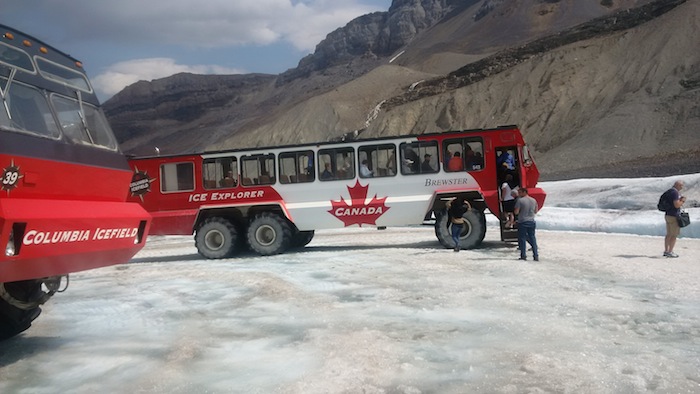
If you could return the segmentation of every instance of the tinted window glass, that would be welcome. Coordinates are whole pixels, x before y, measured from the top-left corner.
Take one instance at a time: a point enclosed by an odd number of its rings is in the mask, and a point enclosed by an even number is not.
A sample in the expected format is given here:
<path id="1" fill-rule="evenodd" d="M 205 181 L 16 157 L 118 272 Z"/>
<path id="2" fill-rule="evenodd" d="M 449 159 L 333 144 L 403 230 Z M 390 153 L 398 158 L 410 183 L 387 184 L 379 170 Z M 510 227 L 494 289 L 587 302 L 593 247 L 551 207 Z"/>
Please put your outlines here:
<path id="1" fill-rule="evenodd" d="M 401 172 L 405 175 L 431 173 L 439 172 L 440 164 L 438 158 L 438 148 L 437 141 L 420 141 L 422 142 L 404 143 L 400 144 L 401 158 Z"/>
<path id="2" fill-rule="evenodd" d="M 60 133 L 49 106 L 44 95 L 38 90 L 32 87 L 14 81 L 8 85 L 8 79 L 0 77 L 0 84 L 6 97 L 5 105 L 0 104 L 0 125 L 12 129 L 30 132 L 34 134 L 55 138 L 59 137 Z"/>
<path id="3" fill-rule="evenodd" d="M 0 42 L 0 63 L 2 63 L 12 67 L 16 67 L 26 71 L 30 73 L 34 73 L 35 71 L 34 67 L 28 54 L 16 48 L 12 47 Z"/>
<path id="4" fill-rule="evenodd" d="M 444 148 L 445 166 L 445 171 L 449 172 L 470 171 L 477 171 L 482 170 L 484 166 L 483 149 L 483 141 L 479 138 L 461 138 L 445 140 L 443 144 Z"/>
<path id="5" fill-rule="evenodd" d="M 355 166 L 354 149 L 349 147 L 341 148 L 325 149 L 319 150 L 318 157 L 318 162 L 319 179 L 323 181 L 351 179 L 355 177 Z"/>
<path id="6" fill-rule="evenodd" d="M 275 183 L 275 157 L 272 153 L 265 155 L 259 155 L 243 156 L 241 159 L 241 182 L 243 186 L 260 185 L 267 185 Z"/>
<path id="7" fill-rule="evenodd" d="M 203 164 L 203 185 L 205 189 L 231 188 L 237 186 L 238 173 L 237 168 L 237 161 L 236 157 L 225 157 L 223 158 L 204 159 Z"/>
<path id="8" fill-rule="evenodd" d="M 76 100 L 56 95 L 52 95 L 51 99 L 58 116 L 63 132 L 68 138 L 76 142 L 91 144 L 115 150 L 117 148 L 117 144 L 110 127 L 101 110 L 89 104 L 83 102 L 82 105 Z"/>
<path id="9" fill-rule="evenodd" d="M 160 179 L 161 183 L 161 191 L 165 193 L 172 192 L 190 191 L 194 190 L 194 168 L 193 163 L 170 163 L 161 165 L 161 175 Z"/>
<path id="10" fill-rule="evenodd" d="M 312 182 L 315 180 L 314 163 L 314 152 L 309 150 L 304 151 L 288 152 L 279 153 L 279 172 L 280 183 L 286 184 L 291 183 L 299 183 Z"/>
<path id="11" fill-rule="evenodd" d="M 358 160 L 360 164 L 359 170 L 359 174 L 361 178 L 376 177 L 384 177 L 396 175 L 396 147 L 392 144 L 381 144 L 377 145 L 369 145 L 363 146 L 358 149 Z"/>
<path id="12" fill-rule="evenodd" d="M 93 92 L 87 78 L 84 74 L 76 70 L 73 70 L 69 68 L 40 57 L 36 57 L 37 66 L 38 66 L 40 74 L 44 77 L 86 92 Z"/>

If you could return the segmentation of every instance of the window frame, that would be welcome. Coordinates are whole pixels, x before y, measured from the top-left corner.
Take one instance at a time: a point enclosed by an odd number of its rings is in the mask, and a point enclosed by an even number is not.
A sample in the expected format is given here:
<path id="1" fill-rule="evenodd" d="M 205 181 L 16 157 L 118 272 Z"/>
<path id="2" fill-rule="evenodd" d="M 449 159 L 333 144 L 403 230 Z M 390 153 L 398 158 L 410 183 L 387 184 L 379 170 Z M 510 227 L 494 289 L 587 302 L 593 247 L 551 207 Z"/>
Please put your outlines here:
<path id="1" fill-rule="evenodd" d="M 441 168 L 441 164 L 439 158 L 439 154 L 440 148 L 437 140 L 421 140 L 423 141 L 404 142 L 399 145 L 401 164 L 401 174 L 410 176 L 415 175 L 435 174 L 440 172 Z M 433 161 L 436 165 L 432 171 L 423 171 L 422 166 L 423 160 L 426 153 L 431 156 L 431 165 Z M 416 160 L 412 158 L 406 158 L 406 148 L 410 148 L 416 156 L 418 161 L 417 171 L 413 170 L 408 171 Z M 408 159 L 412 163 L 406 164 Z M 417 148 L 418 152 L 413 148 Z M 429 148 L 431 152 L 427 152 Z"/>
<path id="2" fill-rule="evenodd" d="M 17 47 L 10 45 L 0 41 L 0 45 L 8 48 L 12 51 L 19 53 L 22 57 L 27 59 L 32 68 L 28 69 L 17 63 L 12 63 L 1 58 L 0 59 L 0 64 L 4 65 L 12 69 L 16 69 L 34 75 L 37 73 L 36 67 L 33 61 L 31 56 L 25 51 Z"/>
<path id="3" fill-rule="evenodd" d="M 331 179 L 324 179 L 319 175 L 318 179 L 325 182 L 332 181 L 343 181 L 356 178 L 356 161 L 355 148 L 351 146 L 346 146 L 342 147 L 334 147 L 322 149 L 319 149 L 317 153 L 317 168 L 320 175 L 322 172 L 321 166 L 323 162 L 324 168 L 327 161 L 322 156 L 328 156 L 331 167 L 334 177 Z M 338 169 L 338 157 L 342 157 L 344 161 L 349 158 L 352 162 L 348 165 L 345 161 L 341 170 Z M 340 179 L 338 176 L 340 170 L 347 174 L 347 170 L 353 171 Z"/>
<path id="4" fill-rule="evenodd" d="M 58 118 L 61 133 L 71 142 L 88 145 L 113 151 L 118 151 L 118 143 L 115 137 L 107 119 L 100 107 L 94 105 L 83 101 L 82 102 L 74 98 L 54 93 L 49 95 L 49 100 Z M 95 124 L 91 125 L 89 121 L 88 110 L 92 111 L 92 118 L 100 121 L 99 127 L 91 127 L 87 130 L 83 130 L 80 124 L 81 131 L 89 134 L 87 140 L 77 140 L 67 135 L 63 126 L 60 115 L 63 111 L 58 111 L 57 101 L 60 100 L 75 105 L 76 113 L 78 114 L 83 111 L 82 115 L 88 124 L 88 126 L 95 126 Z M 94 141 L 106 136 L 109 141 L 110 145 L 105 145 Z"/>
<path id="5" fill-rule="evenodd" d="M 276 182 L 276 155 L 272 153 L 254 153 L 256 154 L 243 155 L 239 158 L 240 162 L 239 168 L 240 170 L 240 184 L 245 187 L 253 187 L 274 185 Z M 255 160 L 258 164 L 256 167 L 257 177 L 252 178 L 248 176 L 247 163 Z M 270 160 L 273 162 L 269 165 L 261 165 L 262 161 L 260 160 Z M 261 183 L 261 177 L 266 175 L 269 179 L 269 182 Z M 265 167 L 267 171 L 267 175 L 263 174 L 263 167 Z M 250 183 L 244 182 L 244 179 L 250 180 Z M 254 183 L 257 178 L 258 182 Z"/>
<path id="6" fill-rule="evenodd" d="M 31 135 L 54 140 L 60 140 L 63 134 L 61 125 L 55 117 L 51 102 L 47 98 L 40 89 L 35 86 L 12 79 L 9 92 L 4 91 L 7 87 L 7 83 L 2 88 L 5 95 L 5 99 L 9 101 L 10 115 L 12 115 L 12 109 L 15 108 L 12 103 L 12 89 L 18 87 L 22 89 L 26 89 L 31 92 L 30 100 L 42 103 L 45 108 L 36 108 L 42 116 L 47 117 L 51 120 L 51 124 L 44 122 L 48 133 L 43 133 L 40 131 L 24 128 L 25 125 L 18 122 L 15 123 L 23 128 L 17 128 L 12 125 L 12 119 L 8 117 L 5 107 L 0 108 L 5 118 L 11 123 L 2 127 L 10 131 Z M 0 76 L 1 79 L 7 82 L 9 81 L 8 77 Z M 53 130 L 49 129 L 53 126 Z M 41 100 L 36 100 L 38 98 Z"/>
<path id="7" fill-rule="evenodd" d="M 456 137 L 454 138 L 450 138 L 443 140 L 443 154 L 445 158 L 444 171 L 449 173 L 462 172 L 477 172 L 482 171 L 486 168 L 484 157 L 484 142 L 482 137 Z M 448 162 L 452 156 L 448 156 L 450 146 L 459 144 L 461 146 L 462 170 L 454 171 L 449 170 Z M 476 161 L 473 163 L 471 168 L 467 169 L 467 155 L 465 150 L 465 146 L 469 146 L 471 151 L 475 153 Z M 473 147 L 479 146 L 479 149 L 473 149 Z M 480 168 L 475 168 L 476 164 L 480 166 Z M 477 153 L 480 154 L 480 159 L 476 155 Z"/>
<path id="8" fill-rule="evenodd" d="M 278 173 L 279 183 L 284 184 L 309 183 L 314 182 L 316 178 L 315 166 L 314 163 L 316 159 L 314 150 L 308 149 L 306 150 L 286 151 L 278 153 Z M 290 159 L 293 159 L 294 174 L 289 174 L 285 171 L 284 162 Z M 312 158 L 308 160 L 305 167 L 301 165 L 300 161 L 303 157 Z M 288 177 L 289 182 L 282 182 L 283 177 Z M 291 176 L 294 176 L 293 181 Z M 305 172 L 302 170 L 308 170 Z"/>
<path id="9" fill-rule="evenodd" d="M 211 157 L 202 160 L 202 187 L 206 190 L 214 190 L 234 188 L 238 186 L 238 158 L 234 155 L 229 156 Z M 229 161 L 228 165 L 230 169 L 229 171 L 234 173 L 232 179 L 234 185 L 230 186 L 222 185 L 222 182 L 226 179 L 228 174 L 224 170 L 225 164 L 221 163 L 225 160 Z M 220 164 L 222 170 L 221 175 L 223 176 L 219 179 L 217 175 L 217 168 L 214 169 L 214 180 L 207 176 L 209 173 L 208 167 L 212 164 L 216 166 Z M 215 181 L 215 187 L 207 187 L 207 181 Z"/>
<path id="10" fill-rule="evenodd" d="M 176 162 L 162 163 L 159 170 L 160 182 L 160 192 L 164 194 L 183 193 L 192 192 L 196 189 L 195 168 L 195 163 L 191 161 L 182 161 L 180 162 Z M 180 183 L 180 175 L 178 171 L 178 166 L 182 165 L 186 164 L 190 166 L 192 174 L 192 187 L 189 189 L 179 189 Z M 164 168 L 167 166 L 173 166 L 176 168 L 175 173 L 177 180 L 178 190 L 164 190 L 163 187 L 165 183 Z"/>
<path id="11" fill-rule="evenodd" d="M 92 93 L 94 92 L 87 75 L 80 71 L 75 70 L 41 56 L 34 56 L 34 60 L 39 74 L 45 79 L 82 91 L 88 93 Z M 52 72 L 48 67 L 43 69 L 42 68 L 42 61 L 53 67 L 64 70 L 73 75 L 79 76 L 84 85 L 74 83 L 72 80 Z"/>
<path id="12" fill-rule="evenodd" d="M 384 142 L 382 143 L 368 144 L 360 146 L 357 148 L 358 154 L 358 176 L 363 179 L 391 177 L 396 176 L 397 172 L 396 163 L 396 145 L 391 142 Z M 372 175 L 368 177 L 362 176 L 361 170 L 361 164 L 363 160 L 367 160 L 371 166 Z M 383 152 L 391 151 L 393 155 L 384 159 L 385 167 L 381 167 L 380 151 Z M 390 158 L 394 164 L 393 173 L 390 173 L 389 162 Z M 376 154 L 376 159 L 373 158 L 372 152 Z M 387 171 L 383 174 L 381 170 Z M 365 159 L 363 159 L 363 154 L 365 155 Z M 375 159 L 378 162 L 374 164 Z"/>

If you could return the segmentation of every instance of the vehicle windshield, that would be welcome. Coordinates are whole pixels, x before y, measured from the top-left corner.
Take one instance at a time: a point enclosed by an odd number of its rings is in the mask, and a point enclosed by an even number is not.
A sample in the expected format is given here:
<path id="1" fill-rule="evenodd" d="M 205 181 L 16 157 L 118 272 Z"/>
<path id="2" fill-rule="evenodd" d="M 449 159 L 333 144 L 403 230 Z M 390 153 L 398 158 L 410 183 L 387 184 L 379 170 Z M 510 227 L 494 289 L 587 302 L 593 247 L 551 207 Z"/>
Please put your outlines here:
<path id="1" fill-rule="evenodd" d="M 2 95 L 2 107 L 0 107 L 0 125 L 10 129 L 26 132 L 52 138 L 60 138 L 60 133 L 45 97 L 39 90 L 33 87 L 11 80 L 5 70 L 0 70 L 0 92 Z M 6 68 L 1 65 L 0 68 Z"/>
<path id="2" fill-rule="evenodd" d="M 111 149 L 113 150 L 117 148 L 117 144 L 107 121 L 102 111 L 98 108 L 89 104 L 73 99 L 57 95 L 52 95 L 51 100 L 58 116 L 59 121 L 65 136 L 75 142 L 81 143 L 92 144 Z"/>
<path id="3" fill-rule="evenodd" d="M 0 127 L 9 130 L 27 133 L 55 139 L 60 139 L 62 133 L 67 140 L 77 143 L 93 145 L 112 150 L 117 150 L 117 142 L 101 109 L 93 105 L 86 103 L 79 99 L 53 94 L 49 103 L 44 92 L 32 86 L 13 79 L 16 74 L 15 69 L 0 64 Z M 81 97 L 76 92 L 76 97 Z"/>

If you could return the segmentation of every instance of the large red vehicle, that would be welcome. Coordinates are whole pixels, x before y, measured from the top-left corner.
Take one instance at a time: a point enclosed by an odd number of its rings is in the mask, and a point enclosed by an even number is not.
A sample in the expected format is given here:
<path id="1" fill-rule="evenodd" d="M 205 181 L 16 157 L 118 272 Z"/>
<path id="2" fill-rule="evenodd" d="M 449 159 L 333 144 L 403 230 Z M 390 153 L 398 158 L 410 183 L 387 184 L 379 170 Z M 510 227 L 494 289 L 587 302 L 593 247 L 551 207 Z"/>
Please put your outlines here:
<path id="1" fill-rule="evenodd" d="M 55 293 L 66 288 L 69 273 L 126 262 L 143 247 L 150 222 L 150 216 L 140 205 L 127 202 L 127 186 L 131 179 L 131 171 L 99 106 L 98 100 L 80 62 L 34 38 L 0 24 L 0 96 L 0 273 L 0 339 L 7 338 L 26 330 L 41 311 L 39 306 Z"/>
<path id="2" fill-rule="evenodd" d="M 367 225 L 380 227 L 419 224 L 434 214 L 436 236 L 444 247 L 454 247 L 445 210 L 446 201 L 456 197 L 464 197 L 474 208 L 465 214 L 466 223 L 461 234 L 460 248 L 473 248 L 481 243 L 486 233 L 485 211 L 489 211 L 499 218 L 503 217 L 500 186 L 509 173 L 518 187 L 526 187 L 542 207 L 546 195 L 537 185 L 539 174 L 518 127 L 509 126 L 486 130 L 471 130 L 333 143 L 324 143 L 211 152 L 196 154 L 131 158 L 129 162 L 135 173 L 131 186 L 132 201 L 139 201 L 153 216 L 151 234 L 170 235 L 193 235 L 200 254 L 208 258 L 222 258 L 234 255 L 246 245 L 261 255 L 281 253 L 291 247 L 301 247 L 311 241 L 315 230 Z M 501 221 L 501 240 L 515 240 L 516 234 Z"/>

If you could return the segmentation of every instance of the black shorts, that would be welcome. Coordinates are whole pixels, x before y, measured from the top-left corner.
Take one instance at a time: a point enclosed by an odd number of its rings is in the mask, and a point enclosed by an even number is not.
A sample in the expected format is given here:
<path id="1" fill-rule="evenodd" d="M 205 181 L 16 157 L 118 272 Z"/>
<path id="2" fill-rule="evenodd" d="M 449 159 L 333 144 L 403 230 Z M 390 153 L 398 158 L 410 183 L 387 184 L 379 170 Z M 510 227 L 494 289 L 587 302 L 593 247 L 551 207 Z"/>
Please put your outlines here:
<path id="1" fill-rule="evenodd" d="M 503 205 L 504 211 L 510 213 L 514 212 L 515 204 L 516 201 L 514 200 L 510 200 L 508 201 L 503 201 Z"/>

